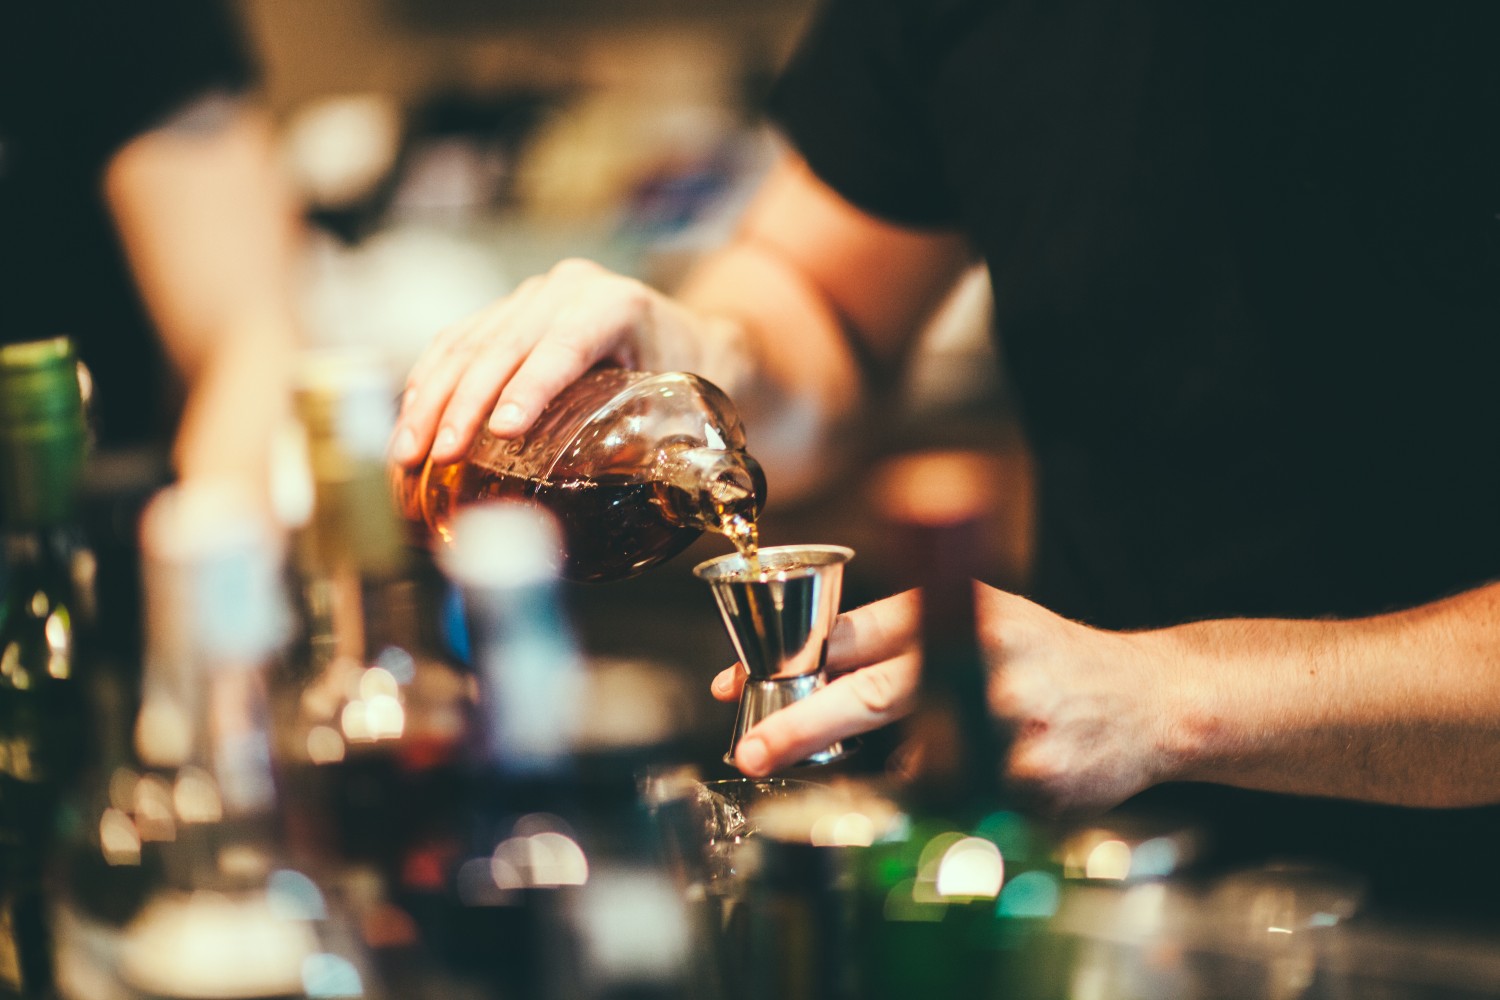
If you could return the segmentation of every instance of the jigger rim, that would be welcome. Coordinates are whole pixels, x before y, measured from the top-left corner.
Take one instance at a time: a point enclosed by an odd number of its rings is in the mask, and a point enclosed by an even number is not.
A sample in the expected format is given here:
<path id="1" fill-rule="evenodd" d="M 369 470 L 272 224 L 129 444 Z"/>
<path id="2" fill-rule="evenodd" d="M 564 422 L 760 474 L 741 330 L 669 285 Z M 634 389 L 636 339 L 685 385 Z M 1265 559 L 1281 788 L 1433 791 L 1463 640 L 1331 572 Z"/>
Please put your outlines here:
<path id="1" fill-rule="evenodd" d="M 762 567 L 759 576 L 749 576 L 748 561 L 742 553 L 734 552 L 706 560 L 696 565 L 692 571 L 695 576 L 709 583 L 752 583 L 796 579 L 813 575 L 830 566 L 841 565 L 851 560 L 855 555 L 854 550 L 846 546 L 827 544 L 791 544 L 759 548 L 756 556 Z"/>

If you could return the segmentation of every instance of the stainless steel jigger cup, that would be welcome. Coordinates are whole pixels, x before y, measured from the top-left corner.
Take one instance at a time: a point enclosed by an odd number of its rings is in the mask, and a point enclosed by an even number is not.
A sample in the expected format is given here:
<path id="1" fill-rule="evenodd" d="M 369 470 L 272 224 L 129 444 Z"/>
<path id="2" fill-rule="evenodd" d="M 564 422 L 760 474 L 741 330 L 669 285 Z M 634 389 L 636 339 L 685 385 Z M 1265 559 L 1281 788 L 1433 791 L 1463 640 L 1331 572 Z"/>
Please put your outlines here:
<path id="1" fill-rule="evenodd" d="M 802 545 L 763 548 L 758 551 L 759 572 L 755 574 L 743 554 L 734 553 L 703 562 L 694 568 L 694 575 L 710 584 L 732 643 L 747 672 L 727 761 L 732 765 L 739 741 L 750 728 L 775 711 L 803 699 L 823 686 L 828 637 L 838 612 L 844 564 L 855 555 L 851 548 L 829 545 Z M 839 759 L 854 749 L 854 741 L 842 741 L 806 757 L 799 765 L 822 765 Z"/>

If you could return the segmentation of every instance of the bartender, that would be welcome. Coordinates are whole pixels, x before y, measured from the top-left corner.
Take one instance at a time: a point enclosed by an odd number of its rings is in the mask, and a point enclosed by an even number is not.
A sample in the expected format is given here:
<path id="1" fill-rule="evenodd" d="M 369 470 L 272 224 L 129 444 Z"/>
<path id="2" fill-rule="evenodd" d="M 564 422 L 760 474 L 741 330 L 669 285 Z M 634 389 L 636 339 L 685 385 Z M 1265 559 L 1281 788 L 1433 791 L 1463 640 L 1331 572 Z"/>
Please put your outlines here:
<path id="1" fill-rule="evenodd" d="M 281 391 L 295 336 L 289 291 L 295 212 L 279 177 L 268 115 L 254 103 L 255 72 L 233 12 L 219 0 L 60 0 L 3 5 L 0 15 L 0 332 L 7 343 L 69 334 L 94 378 L 93 421 L 101 449 L 172 449 L 179 475 L 229 477 L 265 494 L 271 432 L 284 409 Z"/>
<path id="2" fill-rule="evenodd" d="M 1500 413 L 1493 384 L 1500 370 L 1500 67 L 1500 5 L 1245 4 L 829 0 L 778 83 L 769 106 L 789 145 L 730 244 L 703 262 L 674 298 L 583 261 L 566 261 L 435 339 L 411 374 L 392 454 L 402 464 L 456 459 L 483 421 L 501 436 L 521 432 L 556 391 L 599 360 L 700 371 L 737 398 L 773 484 L 815 476 L 821 448 L 858 417 L 870 374 L 905 357 L 923 318 L 976 255 L 992 273 L 998 331 L 1036 464 L 1038 524 L 1032 580 L 1025 596 L 981 587 L 982 636 L 994 667 L 989 702 L 1018 732 L 1006 776 L 1047 810 L 1068 815 L 1133 805 L 1189 810 L 1210 828 L 1222 864 L 1288 854 L 1343 864 L 1369 877 L 1377 904 L 1489 912 L 1500 880 L 1488 858 L 1500 832 L 1500 588 Z M 828 688 L 766 720 L 738 744 L 738 765 L 762 776 L 833 740 L 888 723 L 908 709 L 915 689 L 914 598 L 904 594 L 844 614 L 830 642 Z M 731 669 L 714 682 L 716 696 L 734 698 L 739 680 Z"/>

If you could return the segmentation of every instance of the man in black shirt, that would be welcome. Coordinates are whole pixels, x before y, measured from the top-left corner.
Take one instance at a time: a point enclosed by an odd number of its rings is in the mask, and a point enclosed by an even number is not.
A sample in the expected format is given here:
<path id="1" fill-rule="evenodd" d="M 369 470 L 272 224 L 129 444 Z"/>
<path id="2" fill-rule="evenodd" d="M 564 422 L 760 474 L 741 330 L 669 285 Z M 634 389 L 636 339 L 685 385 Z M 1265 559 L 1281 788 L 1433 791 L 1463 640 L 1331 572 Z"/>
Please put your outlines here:
<path id="1" fill-rule="evenodd" d="M 178 470 L 185 474 L 230 474 L 259 486 L 293 332 L 288 296 L 293 214 L 276 172 L 269 123 L 249 99 L 256 81 L 237 23 L 218 0 L 150 0 L 144 3 L 66 2 L 6 4 L 0 18 L 0 336 L 9 342 L 69 334 L 95 379 L 94 421 L 101 448 L 164 447 L 175 438 Z"/>
<path id="2" fill-rule="evenodd" d="M 1500 584 L 1500 420 L 1490 387 L 1500 356 L 1500 63 L 1488 50 L 1500 27 L 1496 5 L 1115 3 L 1104 0 L 831 0 L 774 92 L 772 112 L 795 148 L 772 173 L 733 243 L 704 263 L 674 300 L 581 262 L 567 262 L 439 338 L 413 371 L 393 453 L 400 462 L 455 458 L 483 419 L 498 433 L 519 432 L 558 388 L 600 359 L 697 370 L 727 387 L 762 440 L 804 440 L 803 463 L 767 469 L 778 484 L 816 473 L 816 446 L 859 413 L 861 358 L 893 362 L 971 252 L 983 256 L 992 274 L 999 331 L 1038 471 L 1038 538 L 1029 597 L 982 588 L 983 636 L 996 666 L 990 704 L 1019 727 L 1008 775 L 1057 811 L 1104 809 L 1138 795 L 1216 820 L 1224 861 L 1288 852 L 1332 858 L 1365 870 L 1391 899 L 1455 885 L 1413 861 L 1487 850 L 1500 824 Z M 913 602 L 908 594 L 845 614 L 831 641 L 829 689 L 768 719 L 738 745 L 741 769 L 759 775 L 906 711 L 914 685 Z M 1464 872 L 1473 900 L 1485 900 L 1495 880 Z M 714 693 L 733 698 L 738 680 L 726 671 Z"/>

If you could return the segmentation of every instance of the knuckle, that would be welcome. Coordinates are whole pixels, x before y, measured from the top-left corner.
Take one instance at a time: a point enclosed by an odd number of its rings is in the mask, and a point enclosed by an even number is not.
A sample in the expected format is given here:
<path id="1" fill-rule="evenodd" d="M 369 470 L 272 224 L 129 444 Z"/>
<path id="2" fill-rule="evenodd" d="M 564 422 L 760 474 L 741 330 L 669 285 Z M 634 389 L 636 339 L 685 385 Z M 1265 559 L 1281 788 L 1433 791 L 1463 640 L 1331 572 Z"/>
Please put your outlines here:
<path id="1" fill-rule="evenodd" d="M 474 379 L 464 378 L 455 386 L 449 400 L 449 406 L 465 413 L 473 409 L 495 394 L 493 389 L 487 384 L 478 382 Z"/>
<path id="2" fill-rule="evenodd" d="M 775 720 L 775 725 L 764 725 L 758 734 L 762 738 L 774 758 L 781 758 L 792 753 L 797 747 L 807 741 L 811 732 L 810 726 L 793 715 L 783 714 Z"/>
<path id="3" fill-rule="evenodd" d="M 506 295 L 493 304 L 486 314 L 486 319 L 492 323 L 500 322 L 518 304 L 538 293 L 551 277 L 551 272 L 545 275 L 533 274 L 523 279 Z"/>
<path id="4" fill-rule="evenodd" d="M 795 716 L 785 719 L 785 724 L 780 735 L 779 748 L 782 752 L 787 752 L 808 740 L 813 734 L 813 729 L 809 722 Z"/>
<path id="5" fill-rule="evenodd" d="M 998 650 L 1023 645 L 1028 628 L 1025 622 L 1017 616 L 1002 614 L 991 620 L 985 634 L 987 649 Z"/>
<path id="6" fill-rule="evenodd" d="M 1057 801 L 1063 797 L 1067 775 L 1054 758 L 1033 748 L 1017 747 L 1011 754 L 1007 769 L 1009 780 L 1045 801 Z"/>
<path id="7" fill-rule="evenodd" d="M 986 686 L 987 700 L 991 713 L 999 717 L 1014 721 L 1020 719 L 1024 713 L 1025 700 L 1019 690 L 1015 677 L 1010 671 L 993 671 Z"/>
<path id="8" fill-rule="evenodd" d="M 443 361 L 449 364 L 462 364 L 468 361 L 485 341 L 485 331 L 477 327 L 470 327 L 448 340 L 443 349 Z"/>
<path id="9" fill-rule="evenodd" d="M 561 334 L 541 340 L 538 344 L 537 351 L 551 353 L 567 365 L 569 369 L 576 369 L 581 371 L 591 365 L 594 359 L 584 339 L 580 337 Z"/>
<path id="10" fill-rule="evenodd" d="M 651 304 L 651 293 L 647 286 L 636 280 L 630 279 L 625 281 L 620 290 L 619 306 L 631 320 L 638 321 L 650 312 Z"/>
<path id="11" fill-rule="evenodd" d="M 568 257 L 556 262 L 551 269 L 550 275 L 561 281 L 571 281 L 595 277 L 604 270 L 597 264 L 582 257 Z"/>
<path id="12" fill-rule="evenodd" d="M 864 709 L 875 715 L 886 715 L 892 712 L 898 704 L 900 696 L 893 678 L 888 674 L 876 669 L 867 669 L 854 672 L 849 678 L 851 692 Z"/>
<path id="13" fill-rule="evenodd" d="M 424 355 L 430 356 L 434 353 L 440 353 L 448 350 L 453 341 L 459 336 L 464 328 L 464 324 L 454 323 L 440 329 L 429 341 L 424 350 Z"/>

